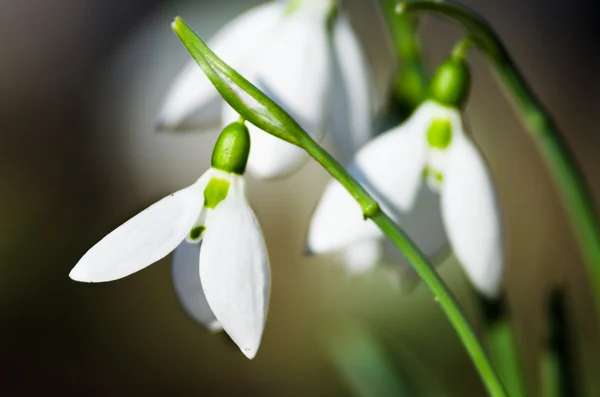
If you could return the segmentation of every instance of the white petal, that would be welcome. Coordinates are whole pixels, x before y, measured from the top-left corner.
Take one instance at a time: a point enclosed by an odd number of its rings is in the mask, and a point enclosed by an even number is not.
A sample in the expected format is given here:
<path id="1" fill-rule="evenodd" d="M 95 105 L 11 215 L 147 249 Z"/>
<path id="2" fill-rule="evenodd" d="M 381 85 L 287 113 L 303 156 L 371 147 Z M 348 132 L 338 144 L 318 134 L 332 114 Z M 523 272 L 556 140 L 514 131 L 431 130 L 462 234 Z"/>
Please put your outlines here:
<path id="1" fill-rule="evenodd" d="M 210 331 L 220 331 L 222 328 L 209 306 L 204 293 L 200 279 L 199 268 L 199 259 L 201 243 L 197 244 L 191 244 L 184 241 L 175 249 L 172 260 L 172 275 L 174 288 L 181 304 L 187 313 L 198 322 Z"/>
<path id="2" fill-rule="evenodd" d="M 194 224 L 203 206 L 204 199 L 203 192 L 211 173 L 207 172 L 194 184 L 162 199 L 125 223 L 109 234 L 87 252 L 69 274 L 73 280 L 87 282 L 101 282 L 115 280 L 136 272 L 165 257 L 184 239 Z"/>
<path id="3" fill-rule="evenodd" d="M 289 175 L 300 168 L 308 160 L 309 156 L 303 149 L 284 141 L 265 132 L 250 123 L 247 123 L 251 137 L 251 148 L 247 166 L 247 170 L 254 176 L 265 180 L 279 178 Z M 227 104 L 223 104 L 223 122 L 227 124 L 238 119 L 239 115 Z"/>
<path id="4" fill-rule="evenodd" d="M 288 112 L 315 138 L 319 140 L 323 133 L 325 116 L 329 97 L 332 68 L 332 61 L 328 42 L 325 16 L 320 16 L 309 13 L 294 13 L 285 18 L 283 23 L 278 26 L 277 32 L 263 41 L 255 56 L 254 71 L 250 77 L 254 83 Z"/>
<path id="5" fill-rule="evenodd" d="M 303 12 L 285 16 L 277 26 L 276 32 L 263 39 L 252 58 L 252 62 L 247 62 L 244 66 L 243 72 L 247 78 L 295 118 L 309 134 L 319 141 L 323 137 L 324 123 L 330 91 L 330 81 L 332 62 L 327 41 L 326 22 L 324 15 Z M 271 179 L 286 176 L 300 168 L 308 160 L 308 155 L 300 148 L 251 127 L 252 147 L 248 164 L 248 171 L 258 178 Z M 228 123 L 239 117 L 229 106 L 224 106 L 222 115 L 223 125 Z"/>
<path id="6" fill-rule="evenodd" d="M 336 97 L 332 99 L 332 114 L 334 124 L 333 129 L 336 145 L 340 151 L 343 159 L 348 161 L 352 155 L 372 137 L 372 110 L 369 67 L 358 39 L 354 33 L 346 15 L 342 14 L 336 18 L 333 33 L 333 47 L 336 57 L 336 61 L 339 71 L 335 77 L 339 77 L 334 93 Z"/>
<path id="7" fill-rule="evenodd" d="M 353 243 L 382 236 L 381 231 L 369 220 L 365 221 L 360 206 L 348 192 L 336 180 L 331 180 L 327 186 L 315 210 L 310 222 L 307 240 L 307 251 L 317 254 L 335 251 L 342 249 Z"/>
<path id="8" fill-rule="evenodd" d="M 397 222 L 424 254 L 430 259 L 434 261 L 442 253 L 448 249 L 448 243 L 441 214 L 440 201 L 440 196 L 424 184 L 420 188 L 413 207 L 409 211 L 399 212 L 394 212 Z M 405 257 L 400 253 L 401 258 Z M 408 265 L 408 260 L 404 259 Z"/>
<path id="9" fill-rule="evenodd" d="M 221 98 L 217 91 L 206 77 L 194 60 L 190 60 L 176 78 L 165 100 L 158 122 L 161 127 L 170 129 L 178 127 L 182 124 L 210 124 L 218 122 L 218 106 L 222 103 Z M 273 3 L 268 3 L 251 9 L 231 21 L 222 28 L 209 40 L 208 44 L 215 53 L 235 69 L 240 68 L 250 57 L 254 57 L 254 49 L 263 39 L 278 23 L 281 19 L 284 8 L 281 4 Z"/>
<path id="10" fill-rule="evenodd" d="M 441 191 L 442 213 L 449 240 L 456 256 L 474 285 L 481 293 L 489 297 L 496 297 L 499 292 L 502 275 L 503 259 L 502 227 L 493 185 L 485 164 L 476 147 L 463 135 L 461 125 L 454 125 L 453 141 L 444 160 L 443 179 Z"/>
<path id="11" fill-rule="evenodd" d="M 246 356 L 251 359 L 255 356 L 260 343 L 267 315 L 270 287 L 270 268 L 265 244 L 260 227 L 246 199 L 244 183 L 241 177 L 233 178 L 228 195 L 215 209 L 207 225 L 200 255 L 200 276 L 207 300 L 213 312 L 223 328 Z"/>
<path id="12" fill-rule="evenodd" d="M 426 103 L 418 108 L 412 116 L 403 124 L 379 136 L 360 149 L 356 158 L 356 164 L 364 175 L 365 182 L 377 195 L 386 198 L 398 211 L 409 211 L 413 205 L 422 181 L 422 175 L 427 159 L 427 152 L 426 129 L 431 121 L 431 107 Z"/>
<path id="13" fill-rule="evenodd" d="M 372 270 L 381 259 L 383 255 L 382 241 L 377 239 L 369 239 L 349 246 L 340 253 L 341 259 L 344 265 L 349 272 L 354 275 L 360 275 L 365 274 Z"/>

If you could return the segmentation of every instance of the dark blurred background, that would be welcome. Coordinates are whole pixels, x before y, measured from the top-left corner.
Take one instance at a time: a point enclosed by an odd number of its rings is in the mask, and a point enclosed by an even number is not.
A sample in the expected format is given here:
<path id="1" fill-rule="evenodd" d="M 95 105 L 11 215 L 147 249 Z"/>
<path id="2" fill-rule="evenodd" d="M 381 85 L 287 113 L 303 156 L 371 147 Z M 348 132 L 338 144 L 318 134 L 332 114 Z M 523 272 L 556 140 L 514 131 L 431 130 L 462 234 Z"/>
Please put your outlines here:
<path id="1" fill-rule="evenodd" d="M 352 395 L 352 387 L 340 376 L 329 351 L 330 336 L 343 331 L 348 318 L 363 324 L 389 355 L 411 357 L 435 376 L 448 396 L 484 396 L 484 390 L 455 334 L 423 286 L 409 295 L 401 293 L 381 274 L 354 280 L 319 259 L 302 257 L 305 228 L 312 210 L 328 178 L 314 163 L 282 182 L 250 181 L 249 195 L 265 232 L 273 270 L 271 310 L 258 358 L 250 362 L 221 335 L 209 335 L 182 312 L 172 291 L 168 258 L 121 281 L 98 285 L 77 284 L 67 274 L 81 256 L 106 233 L 159 198 L 194 181 L 208 165 L 215 134 L 156 135 L 152 124 L 170 81 L 189 56 L 168 26 L 174 15 L 181 15 L 205 37 L 257 1 L 73 0 L 1 0 L 0 5 L 0 313 L 0 394 L 5 395 L 258 395 Z M 483 148 L 496 178 L 508 236 L 508 257 L 505 285 L 526 362 L 526 372 L 535 393 L 539 391 L 536 362 L 545 334 L 546 297 L 558 285 L 566 292 L 571 348 L 577 362 L 582 394 L 599 396 L 600 336 L 585 272 L 557 193 L 535 149 L 482 56 L 471 55 L 475 83 L 467 111 L 475 139 Z M 600 107 L 598 6 L 592 0 L 466 0 L 495 26 L 531 85 L 556 117 L 596 196 L 600 197 L 598 122 Z M 345 2 L 378 75 L 390 76 L 391 58 L 374 1 L 354 0 Z M 454 27 L 428 17 L 421 26 L 429 66 L 443 59 L 459 34 Z M 481 321 L 471 292 L 458 266 L 451 264 L 440 269 L 477 328 Z M 378 79 L 380 90 L 387 79 Z"/>

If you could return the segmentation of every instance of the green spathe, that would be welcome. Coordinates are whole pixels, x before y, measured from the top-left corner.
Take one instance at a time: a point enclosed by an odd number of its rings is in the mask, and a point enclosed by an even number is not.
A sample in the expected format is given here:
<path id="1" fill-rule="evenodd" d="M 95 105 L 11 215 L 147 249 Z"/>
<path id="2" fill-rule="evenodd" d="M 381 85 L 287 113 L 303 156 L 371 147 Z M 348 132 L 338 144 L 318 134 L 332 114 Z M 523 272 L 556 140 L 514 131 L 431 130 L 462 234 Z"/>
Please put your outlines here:
<path id="1" fill-rule="evenodd" d="M 450 59 L 441 64 L 437 69 L 430 85 L 430 97 L 435 100 L 444 105 L 459 108 L 464 102 L 468 93 L 470 85 L 470 74 L 468 66 L 463 59 Z"/>
<path id="2" fill-rule="evenodd" d="M 211 163 L 212 167 L 227 172 L 242 175 L 245 170 L 250 150 L 251 143 L 248 129 L 243 122 L 236 121 L 225 127 L 214 146 Z"/>
<path id="3" fill-rule="evenodd" d="M 230 184 L 229 180 L 213 177 L 209 182 L 206 187 L 204 191 L 204 207 L 211 209 L 215 209 L 218 204 L 226 198 L 229 190 Z"/>

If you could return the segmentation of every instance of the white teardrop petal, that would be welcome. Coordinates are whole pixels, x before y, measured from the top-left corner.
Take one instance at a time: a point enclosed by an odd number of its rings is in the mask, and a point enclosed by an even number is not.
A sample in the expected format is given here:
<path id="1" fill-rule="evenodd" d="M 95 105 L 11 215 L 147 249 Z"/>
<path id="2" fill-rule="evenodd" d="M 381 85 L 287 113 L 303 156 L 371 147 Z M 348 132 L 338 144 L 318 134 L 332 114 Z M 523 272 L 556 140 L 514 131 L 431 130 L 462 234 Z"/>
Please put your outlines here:
<path id="1" fill-rule="evenodd" d="M 174 250 L 172 261 L 172 273 L 173 285 L 176 293 L 182 306 L 188 314 L 207 329 L 214 332 L 222 329 L 222 328 L 209 306 L 202 287 L 199 271 L 199 260 L 201 245 L 203 243 L 193 244 L 184 241 Z"/>
<path id="2" fill-rule="evenodd" d="M 356 157 L 356 164 L 363 174 L 366 183 L 377 195 L 383 197 L 399 211 L 408 211 L 413 207 L 422 179 L 423 172 L 427 159 L 427 144 L 425 130 L 431 121 L 430 107 L 422 105 L 415 112 L 406 122 L 395 128 L 384 133 L 371 141 L 359 151 Z"/>
<path id="3" fill-rule="evenodd" d="M 475 146 L 462 132 L 459 125 L 455 125 L 452 143 L 445 158 L 441 194 L 442 213 L 449 240 L 457 258 L 464 268 L 466 273 L 476 288 L 483 294 L 491 298 L 498 296 L 502 277 L 503 253 L 502 228 L 498 204 L 495 195 L 493 184 L 483 159 Z"/>
<path id="4" fill-rule="evenodd" d="M 161 110 L 158 123 L 161 128 L 168 129 L 175 129 L 184 124 L 210 125 L 218 123 L 218 107 L 222 102 L 221 97 L 194 60 L 190 60 L 176 78 L 172 85 Z M 231 21 L 218 31 L 208 42 L 209 47 L 220 57 L 231 66 L 236 69 L 241 67 L 252 57 L 256 47 L 271 30 L 282 19 L 284 7 L 280 4 L 274 3 L 268 3 L 251 9 Z"/>
<path id="5" fill-rule="evenodd" d="M 334 137 L 336 137 L 336 145 L 340 149 L 346 160 L 352 155 L 372 137 L 372 106 L 369 67 L 366 62 L 366 58 L 359 42 L 346 16 L 342 14 L 337 17 L 333 31 L 333 48 L 336 58 L 336 65 L 339 69 L 339 90 L 335 89 L 337 94 L 341 94 L 341 98 L 334 98 L 332 111 L 334 118 Z"/>
<path id="6" fill-rule="evenodd" d="M 213 312 L 225 331 L 248 358 L 253 359 L 259 347 L 267 315 L 270 287 L 270 273 L 269 262 L 265 244 L 261 230 L 253 212 L 246 200 L 243 179 L 233 178 L 227 198 L 217 205 L 207 225 L 200 255 L 200 277 L 207 300 Z"/>
<path id="7" fill-rule="evenodd" d="M 331 252 L 345 248 L 352 244 L 366 239 L 370 239 L 383 236 L 381 232 L 370 220 L 364 220 L 363 214 L 359 205 L 349 193 L 335 180 L 331 180 L 327 186 L 315 210 L 310 222 L 307 240 L 307 251 L 316 254 Z"/>
<path id="8" fill-rule="evenodd" d="M 203 206 L 204 199 L 203 192 L 211 173 L 207 172 L 194 184 L 162 199 L 128 221 L 109 234 L 87 252 L 72 270 L 69 275 L 73 280 L 85 282 L 101 282 L 114 280 L 127 276 L 144 268 L 168 255 L 186 236 L 194 224 Z"/>

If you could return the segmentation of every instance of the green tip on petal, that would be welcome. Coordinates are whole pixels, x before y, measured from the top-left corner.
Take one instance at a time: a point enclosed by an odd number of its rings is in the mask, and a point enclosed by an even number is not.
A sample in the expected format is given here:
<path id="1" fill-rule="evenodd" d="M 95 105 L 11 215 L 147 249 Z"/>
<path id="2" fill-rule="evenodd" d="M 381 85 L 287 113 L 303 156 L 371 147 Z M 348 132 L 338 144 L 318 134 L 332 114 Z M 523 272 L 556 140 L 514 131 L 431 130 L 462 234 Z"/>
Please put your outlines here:
<path id="1" fill-rule="evenodd" d="M 435 119 L 431 124 L 427 132 L 427 140 L 430 147 L 443 150 L 447 148 L 451 144 L 452 140 L 452 125 L 450 121 L 446 119 Z"/>
<path id="2" fill-rule="evenodd" d="M 226 198 L 229 190 L 230 184 L 231 183 L 227 180 L 214 177 L 210 180 L 206 187 L 204 191 L 204 199 L 205 197 L 204 205 L 206 208 L 215 209 L 218 204 Z M 190 237 L 192 237 L 190 233 Z"/>
<path id="3" fill-rule="evenodd" d="M 243 122 L 237 121 L 224 128 L 214 146 L 211 163 L 212 167 L 229 173 L 243 174 L 245 170 L 251 146 L 250 135 L 248 129 Z"/>
<path id="4" fill-rule="evenodd" d="M 470 74 L 468 66 L 464 60 L 460 59 L 450 59 L 441 64 L 437 69 L 430 85 L 430 97 L 443 105 L 454 107 L 461 107 L 465 100 L 468 94 L 470 86 Z"/>

